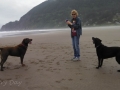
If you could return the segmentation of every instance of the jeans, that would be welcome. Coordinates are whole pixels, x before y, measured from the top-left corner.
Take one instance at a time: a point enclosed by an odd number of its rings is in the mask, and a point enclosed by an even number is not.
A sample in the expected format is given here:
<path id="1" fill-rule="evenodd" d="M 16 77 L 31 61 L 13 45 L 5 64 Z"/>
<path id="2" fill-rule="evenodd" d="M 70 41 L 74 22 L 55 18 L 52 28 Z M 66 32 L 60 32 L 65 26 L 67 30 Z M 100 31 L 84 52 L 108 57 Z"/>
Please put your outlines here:
<path id="1" fill-rule="evenodd" d="M 79 42 L 80 36 L 73 36 L 72 38 L 72 42 L 74 53 L 74 57 L 78 57 L 79 58 L 80 57 L 80 53 Z"/>

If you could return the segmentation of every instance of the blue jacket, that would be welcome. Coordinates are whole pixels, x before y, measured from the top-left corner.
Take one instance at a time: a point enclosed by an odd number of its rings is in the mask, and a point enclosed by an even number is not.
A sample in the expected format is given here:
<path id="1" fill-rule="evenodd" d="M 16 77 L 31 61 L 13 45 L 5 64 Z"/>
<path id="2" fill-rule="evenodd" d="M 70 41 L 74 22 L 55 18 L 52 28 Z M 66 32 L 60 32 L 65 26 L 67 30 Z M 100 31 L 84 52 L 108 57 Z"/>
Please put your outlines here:
<path id="1" fill-rule="evenodd" d="M 74 20 L 74 18 L 70 21 L 74 24 L 72 25 L 67 25 L 71 28 L 71 32 L 72 32 L 72 28 L 74 28 L 75 31 L 76 29 L 77 35 L 78 36 L 82 35 L 82 28 L 81 21 L 79 17 L 76 17 Z M 74 21 L 75 21 L 75 22 L 74 23 Z M 71 36 L 72 38 L 72 35 Z"/>

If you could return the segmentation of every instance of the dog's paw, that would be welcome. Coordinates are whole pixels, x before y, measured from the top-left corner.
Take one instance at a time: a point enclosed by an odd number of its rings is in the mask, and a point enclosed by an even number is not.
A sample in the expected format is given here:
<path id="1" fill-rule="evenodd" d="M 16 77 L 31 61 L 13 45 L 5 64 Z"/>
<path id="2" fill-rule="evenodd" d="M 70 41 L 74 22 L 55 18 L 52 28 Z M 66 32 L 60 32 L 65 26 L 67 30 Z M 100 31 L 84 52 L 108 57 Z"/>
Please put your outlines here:
<path id="1" fill-rule="evenodd" d="M 117 70 L 117 72 L 120 72 L 120 70 Z"/>
<path id="2" fill-rule="evenodd" d="M 23 68 L 25 65 L 26 64 L 22 64 Z"/>
<path id="3" fill-rule="evenodd" d="M 2 68 L 1 71 L 4 71 Z"/>
<path id="4" fill-rule="evenodd" d="M 96 67 L 96 69 L 99 69 L 99 67 Z"/>

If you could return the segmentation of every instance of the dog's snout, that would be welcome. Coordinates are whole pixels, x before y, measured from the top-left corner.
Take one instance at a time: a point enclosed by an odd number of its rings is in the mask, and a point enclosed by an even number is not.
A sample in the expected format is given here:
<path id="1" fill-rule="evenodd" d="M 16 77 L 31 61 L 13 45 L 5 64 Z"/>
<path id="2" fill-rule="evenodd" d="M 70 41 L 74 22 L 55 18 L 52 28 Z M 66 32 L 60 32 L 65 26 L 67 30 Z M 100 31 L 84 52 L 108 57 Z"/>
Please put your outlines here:
<path id="1" fill-rule="evenodd" d="M 29 40 L 32 41 L 32 39 Z"/>

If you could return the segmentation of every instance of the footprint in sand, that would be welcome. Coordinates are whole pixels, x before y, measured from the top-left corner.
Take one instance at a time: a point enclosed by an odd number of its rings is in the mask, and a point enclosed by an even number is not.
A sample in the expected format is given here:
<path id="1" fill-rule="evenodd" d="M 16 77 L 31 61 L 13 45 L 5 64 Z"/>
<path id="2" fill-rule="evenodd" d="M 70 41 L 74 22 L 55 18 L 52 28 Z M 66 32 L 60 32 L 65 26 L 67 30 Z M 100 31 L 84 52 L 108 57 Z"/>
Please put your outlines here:
<path id="1" fill-rule="evenodd" d="M 31 64 L 35 64 L 35 65 L 39 64 L 39 62 L 31 61 L 30 62 Z"/>
<path id="2" fill-rule="evenodd" d="M 28 66 L 26 69 L 25 67 L 25 71 L 28 71 L 29 70 Z"/>
<path id="3" fill-rule="evenodd" d="M 22 75 L 15 75 L 15 79 L 18 79 L 22 77 Z"/>
<path id="4" fill-rule="evenodd" d="M 15 66 L 14 69 L 18 69 L 22 67 L 19 66 Z"/>
<path id="5" fill-rule="evenodd" d="M 38 61 L 42 63 L 42 62 L 46 62 L 45 61 L 41 60 Z"/>
<path id="6" fill-rule="evenodd" d="M 82 80 L 84 79 L 79 79 Z"/>
<path id="7" fill-rule="evenodd" d="M 60 62 L 55 63 L 58 65 L 60 65 Z"/>
<path id="8" fill-rule="evenodd" d="M 10 62 L 6 62 L 7 66 L 9 66 L 13 64 Z"/>
<path id="9" fill-rule="evenodd" d="M 37 69 L 37 71 L 40 71 L 42 69 Z"/>
<path id="10" fill-rule="evenodd" d="M 61 81 L 56 81 L 56 83 L 61 83 Z"/>
<path id="11" fill-rule="evenodd" d="M 70 79 L 67 80 L 72 81 L 74 80 L 70 78 Z"/>
<path id="12" fill-rule="evenodd" d="M 36 87 L 28 87 L 28 89 L 26 90 L 41 90 L 42 87 L 38 86 L 34 86 Z"/>
<path id="13" fill-rule="evenodd" d="M 69 90 L 69 88 L 67 87 L 62 87 L 61 90 Z"/>
<path id="14" fill-rule="evenodd" d="M 64 79 L 58 80 L 57 79 L 56 83 L 61 83 L 61 82 L 66 80 L 66 79 L 62 78 Z M 70 78 L 69 80 L 68 78 L 69 81 L 73 81 L 74 80 Z"/>
<path id="15" fill-rule="evenodd" d="M 63 81 L 67 80 L 63 78 L 62 81 Z"/>

